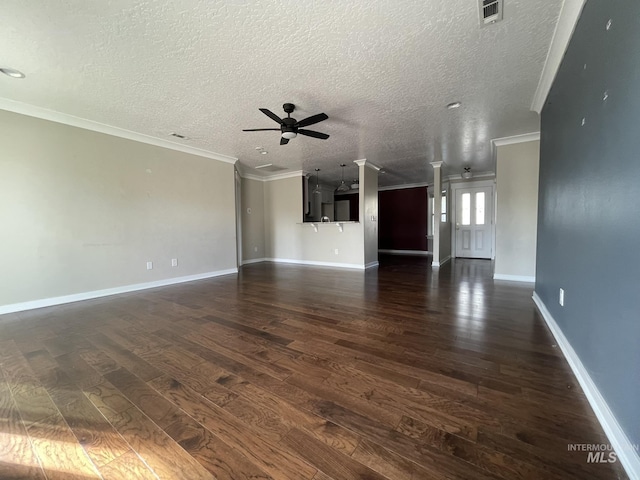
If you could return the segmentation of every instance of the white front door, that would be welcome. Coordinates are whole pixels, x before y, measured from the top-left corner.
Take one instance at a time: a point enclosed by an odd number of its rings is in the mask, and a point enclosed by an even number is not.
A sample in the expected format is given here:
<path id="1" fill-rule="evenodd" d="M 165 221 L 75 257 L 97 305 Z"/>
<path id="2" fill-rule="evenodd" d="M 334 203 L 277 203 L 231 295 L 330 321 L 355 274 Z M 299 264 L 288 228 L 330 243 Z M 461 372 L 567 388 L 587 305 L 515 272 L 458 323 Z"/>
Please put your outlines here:
<path id="1" fill-rule="evenodd" d="M 493 189 L 489 187 L 476 187 L 456 190 L 456 257 L 471 258 L 484 258 L 488 259 L 492 258 L 493 234 L 492 222 L 493 214 L 492 210 L 493 202 L 492 195 Z"/>

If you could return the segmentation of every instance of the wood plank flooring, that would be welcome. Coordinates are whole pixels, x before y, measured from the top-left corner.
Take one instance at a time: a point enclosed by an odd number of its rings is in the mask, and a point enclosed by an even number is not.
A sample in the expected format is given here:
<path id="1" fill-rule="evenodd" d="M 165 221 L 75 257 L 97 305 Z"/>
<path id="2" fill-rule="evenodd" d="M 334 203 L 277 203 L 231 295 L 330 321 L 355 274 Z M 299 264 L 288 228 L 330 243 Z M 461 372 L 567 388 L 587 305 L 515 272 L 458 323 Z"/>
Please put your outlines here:
<path id="1" fill-rule="evenodd" d="M 264 263 L 243 267 L 240 274 L 9 315 L 0 317 L 0 479 L 287 479 L 291 480 L 406 479 L 627 479 L 619 464 L 588 464 L 586 452 L 568 452 L 568 443 L 609 443 L 554 340 L 533 306 L 531 286 L 492 281 L 489 261 L 459 260 L 434 272 L 421 257 L 382 257 L 380 269 L 359 272 Z"/>

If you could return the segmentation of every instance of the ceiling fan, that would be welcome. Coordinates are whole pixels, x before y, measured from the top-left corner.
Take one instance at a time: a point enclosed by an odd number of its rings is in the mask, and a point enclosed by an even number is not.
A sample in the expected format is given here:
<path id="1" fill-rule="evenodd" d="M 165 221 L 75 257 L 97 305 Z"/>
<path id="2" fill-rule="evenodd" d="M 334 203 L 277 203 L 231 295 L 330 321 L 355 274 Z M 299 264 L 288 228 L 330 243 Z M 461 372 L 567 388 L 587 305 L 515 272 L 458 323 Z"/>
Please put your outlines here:
<path id="1" fill-rule="evenodd" d="M 281 136 L 280 145 L 285 145 L 299 134 L 325 140 L 329 138 L 328 134 L 302 128 L 311 125 L 327 120 L 328 116 L 324 113 L 317 114 L 297 122 L 296 118 L 291 118 L 290 114 L 295 110 L 295 105 L 290 103 L 286 103 L 282 106 L 288 117 L 282 119 L 269 110 L 261 107 L 259 110 L 273 120 L 280 124 L 280 128 L 245 129 L 242 131 L 281 131 Z"/>

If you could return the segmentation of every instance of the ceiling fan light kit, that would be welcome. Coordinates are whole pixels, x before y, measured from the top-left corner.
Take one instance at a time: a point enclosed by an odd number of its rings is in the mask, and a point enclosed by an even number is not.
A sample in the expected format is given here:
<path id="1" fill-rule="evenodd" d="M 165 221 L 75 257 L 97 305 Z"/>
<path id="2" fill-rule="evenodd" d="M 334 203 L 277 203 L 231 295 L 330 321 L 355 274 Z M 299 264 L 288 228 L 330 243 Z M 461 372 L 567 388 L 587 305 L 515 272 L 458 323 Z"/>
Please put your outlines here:
<path id="1" fill-rule="evenodd" d="M 283 132 L 282 132 L 281 136 L 286 139 L 289 140 L 295 138 L 296 138 L 297 134 L 296 132 L 287 130 Z"/>
<path id="2" fill-rule="evenodd" d="M 282 119 L 266 108 L 259 108 L 260 111 L 273 120 L 280 124 L 280 128 L 245 129 L 242 131 L 281 131 L 281 136 L 280 145 L 286 145 L 291 139 L 296 138 L 298 134 L 325 140 L 329 138 L 328 134 L 302 128 L 308 126 L 321 122 L 328 119 L 327 115 L 323 113 L 317 114 L 299 121 L 291 117 L 291 113 L 295 110 L 295 105 L 291 103 L 284 103 L 283 108 L 288 117 Z"/>

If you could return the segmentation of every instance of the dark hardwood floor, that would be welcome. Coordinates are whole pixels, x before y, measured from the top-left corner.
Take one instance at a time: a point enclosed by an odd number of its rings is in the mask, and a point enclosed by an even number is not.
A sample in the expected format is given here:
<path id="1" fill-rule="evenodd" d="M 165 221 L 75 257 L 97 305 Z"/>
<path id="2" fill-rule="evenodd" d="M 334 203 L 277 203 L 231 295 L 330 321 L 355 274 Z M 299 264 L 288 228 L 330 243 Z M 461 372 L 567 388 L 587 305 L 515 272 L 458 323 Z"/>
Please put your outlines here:
<path id="1" fill-rule="evenodd" d="M 435 272 L 419 257 L 384 257 L 379 269 L 360 272 L 264 263 L 243 267 L 240 274 L 0 317 L 0 478 L 59 479 L 327 479 L 626 479 L 620 464 L 587 464 L 587 452 L 568 452 L 568 444 L 608 443 L 568 365 L 533 305 L 531 286 L 492 281 L 490 261 L 460 260 Z"/>

